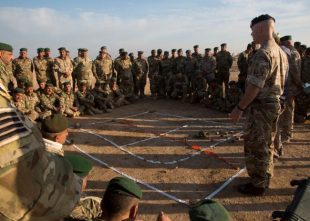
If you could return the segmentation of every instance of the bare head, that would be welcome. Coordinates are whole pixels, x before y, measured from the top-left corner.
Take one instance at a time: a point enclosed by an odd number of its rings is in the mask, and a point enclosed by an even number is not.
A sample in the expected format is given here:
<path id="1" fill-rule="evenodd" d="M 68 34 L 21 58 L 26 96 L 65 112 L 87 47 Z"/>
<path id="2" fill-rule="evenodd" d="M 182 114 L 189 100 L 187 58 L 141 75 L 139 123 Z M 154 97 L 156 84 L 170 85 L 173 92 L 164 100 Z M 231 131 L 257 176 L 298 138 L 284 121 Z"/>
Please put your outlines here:
<path id="1" fill-rule="evenodd" d="M 252 20 L 251 25 L 252 32 L 251 34 L 253 38 L 253 41 L 257 44 L 261 44 L 269 40 L 274 40 L 275 33 L 275 19 L 269 15 L 260 15 Z"/>

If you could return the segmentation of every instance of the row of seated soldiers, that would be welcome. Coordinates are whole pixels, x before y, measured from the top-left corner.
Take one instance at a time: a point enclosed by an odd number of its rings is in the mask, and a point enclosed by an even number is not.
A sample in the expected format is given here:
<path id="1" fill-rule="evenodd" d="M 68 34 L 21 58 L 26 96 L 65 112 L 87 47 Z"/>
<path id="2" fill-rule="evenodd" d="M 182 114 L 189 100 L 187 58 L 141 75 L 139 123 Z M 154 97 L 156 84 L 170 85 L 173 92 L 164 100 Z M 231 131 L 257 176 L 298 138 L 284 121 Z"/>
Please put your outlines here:
<path id="1" fill-rule="evenodd" d="M 79 82 L 78 90 L 75 93 L 72 89 L 71 82 L 68 81 L 63 83 L 62 89 L 55 87 L 52 83 L 39 80 L 39 87 L 35 92 L 34 90 L 33 83 L 28 81 L 19 83 L 18 87 L 14 89 L 13 96 L 15 105 L 20 111 L 26 115 L 33 121 L 41 120 L 55 113 L 60 113 L 68 117 L 75 117 L 87 114 L 92 115 L 97 114 L 101 114 L 105 112 L 109 112 L 116 107 L 129 104 L 137 99 L 134 93 L 134 90 L 129 78 L 125 78 L 120 87 L 116 84 L 116 79 L 112 78 L 110 82 L 106 83 L 97 81 L 93 89 L 88 89 L 86 80 Z"/>

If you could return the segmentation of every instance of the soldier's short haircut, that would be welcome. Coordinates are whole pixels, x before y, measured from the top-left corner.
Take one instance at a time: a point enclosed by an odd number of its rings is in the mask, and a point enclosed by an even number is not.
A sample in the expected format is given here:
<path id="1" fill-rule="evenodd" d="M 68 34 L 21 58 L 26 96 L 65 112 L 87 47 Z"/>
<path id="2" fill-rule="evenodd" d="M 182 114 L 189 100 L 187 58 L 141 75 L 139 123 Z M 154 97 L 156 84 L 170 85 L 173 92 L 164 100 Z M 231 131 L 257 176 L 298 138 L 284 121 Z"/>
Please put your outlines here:
<path id="1" fill-rule="evenodd" d="M 101 208 L 104 214 L 106 219 L 110 219 L 117 216 L 117 215 L 122 214 L 130 210 L 132 206 L 137 205 L 139 200 L 137 198 L 107 191 L 106 191 L 101 202 Z"/>

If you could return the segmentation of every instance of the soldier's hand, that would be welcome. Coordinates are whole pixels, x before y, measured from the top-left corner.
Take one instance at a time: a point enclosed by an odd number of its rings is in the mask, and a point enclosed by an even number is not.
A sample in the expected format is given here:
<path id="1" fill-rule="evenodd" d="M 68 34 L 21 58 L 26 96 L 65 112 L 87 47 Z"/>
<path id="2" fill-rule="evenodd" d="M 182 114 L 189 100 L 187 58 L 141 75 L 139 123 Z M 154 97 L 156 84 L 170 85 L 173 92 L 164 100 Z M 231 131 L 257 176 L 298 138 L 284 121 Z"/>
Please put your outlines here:
<path id="1" fill-rule="evenodd" d="M 243 112 L 244 111 L 239 110 L 237 107 L 237 105 L 232 111 L 230 114 L 227 115 L 235 122 L 238 122 L 242 116 Z"/>
<path id="2" fill-rule="evenodd" d="M 163 214 L 165 213 L 161 211 L 158 216 L 156 221 L 171 221 L 169 217 L 165 214 Z"/>

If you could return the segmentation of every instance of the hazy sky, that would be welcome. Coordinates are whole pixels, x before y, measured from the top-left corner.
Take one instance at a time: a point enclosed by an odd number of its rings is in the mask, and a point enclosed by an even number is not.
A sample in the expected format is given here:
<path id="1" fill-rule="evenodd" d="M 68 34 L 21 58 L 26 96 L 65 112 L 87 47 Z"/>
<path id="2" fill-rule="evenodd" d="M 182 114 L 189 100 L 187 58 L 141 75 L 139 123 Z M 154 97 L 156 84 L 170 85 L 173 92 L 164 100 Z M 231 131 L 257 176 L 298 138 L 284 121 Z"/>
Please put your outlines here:
<path id="1" fill-rule="evenodd" d="M 15 56 L 18 55 L 19 47 L 28 47 L 31 56 L 35 56 L 37 47 L 51 47 L 54 56 L 58 55 L 57 47 L 66 46 L 71 52 L 71 57 L 75 57 L 77 48 L 84 47 L 88 48 L 91 57 L 95 57 L 101 46 L 106 45 L 114 57 L 120 47 L 125 48 L 128 52 L 145 51 L 145 57 L 149 54 L 150 50 L 160 48 L 167 50 L 174 48 L 192 49 L 193 44 L 199 44 L 202 53 L 204 48 L 217 46 L 224 42 L 228 43 L 228 50 L 235 53 L 241 52 L 252 39 L 249 24 L 253 17 L 267 13 L 275 17 L 277 30 L 282 35 L 292 34 L 294 40 L 298 40 L 310 46 L 310 1 L 304 0 L 220 0 L 216 1 L 206 0 L 112 0 L 13 0 L 0 0 L 0 18 L 1 36 L 0 41 L 13 44 Z"/>

